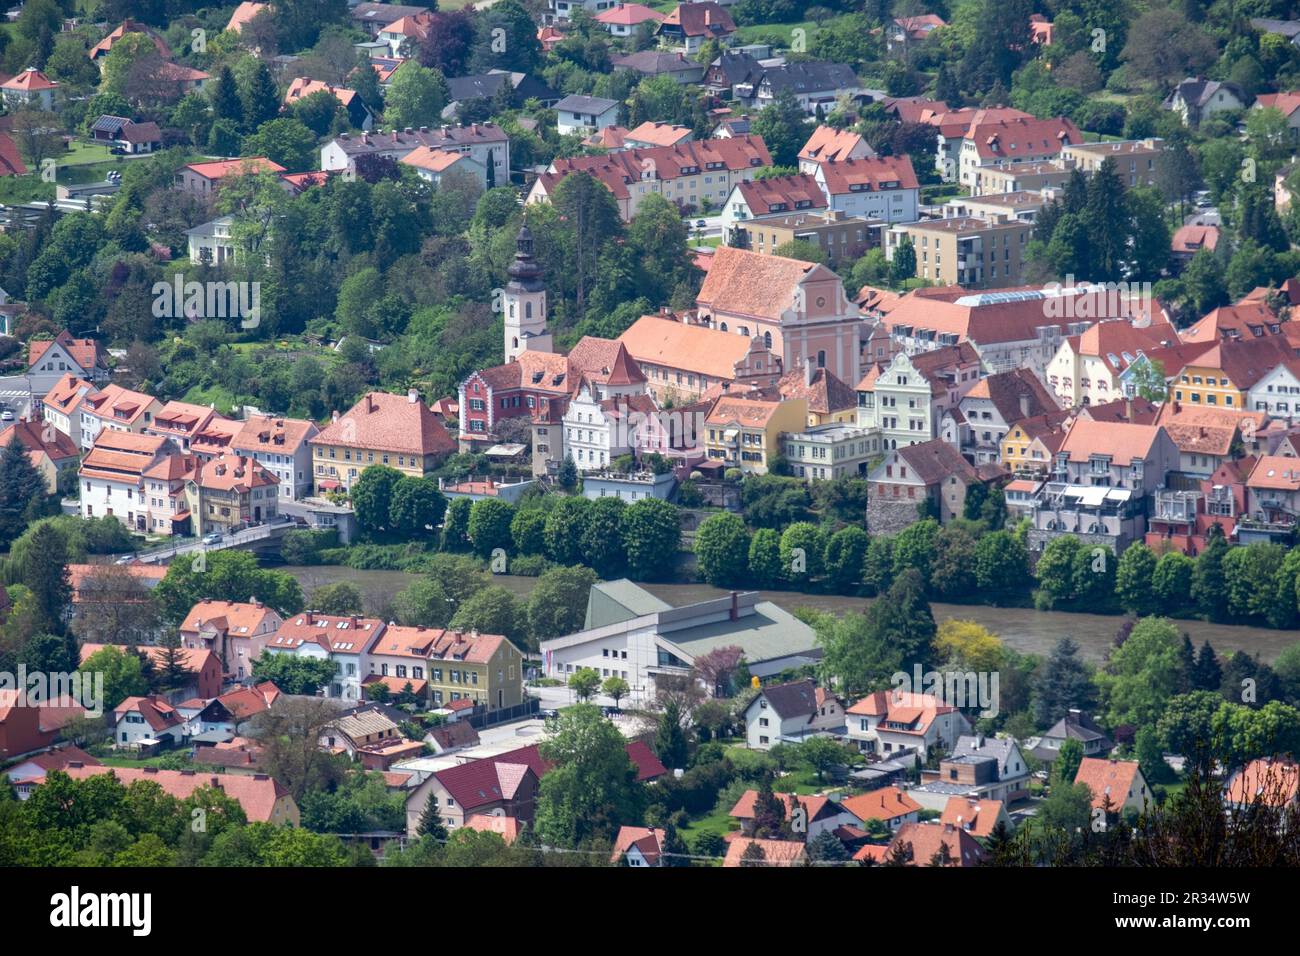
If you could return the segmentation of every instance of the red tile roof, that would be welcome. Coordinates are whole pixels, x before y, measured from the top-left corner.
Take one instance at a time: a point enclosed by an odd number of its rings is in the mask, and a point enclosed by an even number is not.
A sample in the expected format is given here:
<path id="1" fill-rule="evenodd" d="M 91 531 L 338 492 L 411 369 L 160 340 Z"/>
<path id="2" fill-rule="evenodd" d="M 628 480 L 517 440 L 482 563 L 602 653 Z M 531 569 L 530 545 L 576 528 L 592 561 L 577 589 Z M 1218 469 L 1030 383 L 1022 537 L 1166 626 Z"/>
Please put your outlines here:
<path id="1" fill-rule="evenodd" d="M 729 842 L 723 864 L 724 868 L 741 868 L 745 852 L 752 844 L 756 844 L 763 850 L 764 856 L 763 861 L 755 865 L 774 867 L 793 867 L 801 864 L 806 858 L 805 846 L 802 842 L 738 837 Z"/>
<path id="2" fill-rule="evenodd" d="M 946 848 L 950 861 L 947 865 L 957 867 L 977 866 L 985 860 L 986 853 L 971 834 L 954 826 L 941 823 L 909 823 L 903 825 L 890 843 L 890 850 L 902 846 L 910 850 L 910 866 L 930 866 L 936 855 Z"/>
<path id="3" fill-rule="evenodd" d="M 1083 142 L 1082 133 L 1069 119 L 1060 117 L 1052 119 L 1031 119 L 1019 118 L 986 122 L 973 122 L 964 137 L 973 142 L 981 159 L 1016 159 L 1028 156 L 1053 155 L 1059 153 L 1062 147 Z"/>
<path id="4" fill-rule="evenodd" d="M 249 173 L 262 173 L 267 172 L 282 173 L 287 171 L 284 167 L 264 157 L 251 157 L 247 158 L 189 164 L 183 168 L 193 171 L 196 175 L 209 180 L 219 180 L 227 176 Z"/>
<path id="5" fill-rule="evenodd" d="M 370 392 L 344 414 L 323 429 L 310 443 L 325 446 L 334 445 L 410 454 L 430 455 L 454 452 L 456 444 L 438 418 L 418 397 L 395 395 L 383 392 Z"/>
<path id="6" fill-rule="evenodd" d="M 809 174 L 801 173 L 739 183 L 736 187 L 749 209 L 752 216 L 757 217 L 808 209 L 826 209 L 828 202 L 815 177 Z"/>
<path id="7" fill-rule="evenodd" d="M 62 347 L 84 373 L 91 374 L 98 369 L 107 369 L 107 355 L 97 341 L 92 338 L 75 339 L 65 328 L 52 340 L 36 340 L 29 343 L 29 367 L 34 368 L 52 345 L 56 343 Z"/>
<path id="8" fill-rule="evenodd" d="M 864 189 L 870 191 L 918 189 L 919 183 L 910 158 L 904 155 L 896 156 L 823 161 L 819 166 L 819 171 L 831 195 L 840 195 Z"/>
<path id="9" fill-rule="evenodd" d="M 863 822 L 874 819 L 884 822 L 917 813 L 922 809 L 921 805 L 897 787 L 889 786 L 842 800 L 841 806 Z"/>
<path id="10" fill-rule="evenodd" d="M 265 774 L 207 774 L 190 771 L 161 770 L 149 768 L 69 767 L 64 771 L 74 779 L 82 780 L 111 772 L 125 787 L 142 780 L 157 783 L 166 793 L 182 801 L 201 788 L 217 787 L 240 804 L 250 822 L 271 822 L 275 801 L 289 796 L 289 792 Z"/>
<path id="11" fill-rule="evenodd" d="M 1104 808 L 1108 802 L 1114 811 L 1118 811 L 1126 802 L 1140 774 L 1138 762 L 1084 757 L 1073 782 L 1087 784 L 1093 795 L 1092 808 Z"/>

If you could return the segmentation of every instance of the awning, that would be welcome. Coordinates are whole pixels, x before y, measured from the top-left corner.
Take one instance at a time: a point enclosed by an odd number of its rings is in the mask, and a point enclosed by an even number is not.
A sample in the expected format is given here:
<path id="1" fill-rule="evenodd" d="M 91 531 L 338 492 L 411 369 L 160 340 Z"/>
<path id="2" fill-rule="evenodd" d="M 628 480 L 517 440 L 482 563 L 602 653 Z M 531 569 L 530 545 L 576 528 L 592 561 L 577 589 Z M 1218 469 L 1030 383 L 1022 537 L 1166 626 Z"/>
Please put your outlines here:
<path id="1" fill-rule="evenodd" d="M 341 485 L 339 481 L 332 479 L 328 479 L 317 482 L 318 486 L 323 489 L 337 489 L 341 487 Z"/>

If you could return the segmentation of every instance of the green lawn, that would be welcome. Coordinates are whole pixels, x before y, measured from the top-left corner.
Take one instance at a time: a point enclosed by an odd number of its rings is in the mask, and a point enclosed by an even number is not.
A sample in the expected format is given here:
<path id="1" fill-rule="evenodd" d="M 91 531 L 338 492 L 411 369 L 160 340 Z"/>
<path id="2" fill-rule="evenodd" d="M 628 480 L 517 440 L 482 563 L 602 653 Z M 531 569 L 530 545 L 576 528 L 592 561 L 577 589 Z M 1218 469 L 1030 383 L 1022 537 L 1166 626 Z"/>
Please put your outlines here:
<path id="1" fill-rule="evenodd" d="M 71 166 L 110 162 L 120 162 L 120 159 L 112 154 L 109 145 L 76 140 L 71 145 L 68 152 L 59 157 L 58 162 L 59 166 Z"/>
<path id="2" fill-rule="evenodd" d="M 38 175 L 29 174 L 21 176 L 10 176 L 0 177 L 0 203 L 11 205 L 20 205 L 25 203 L 43 200 L 52 200 L 56 197 L 54 184 L 43 182 Z"/>
<path id="3" fill-rule="evenodd" d="M 757 43 L 767 43 L 785 48 L 793 48 L 796 38 L 800 36 L 793 31 L 797 29 L 803 31 L 802 38 L 806 50 L 811 44 L 818 27 L 814 21 L 803 21 L 796 23 L 776 23 L 758 24 L 738 27 L 734 36 L 734 45 L 743 45 Z"/>

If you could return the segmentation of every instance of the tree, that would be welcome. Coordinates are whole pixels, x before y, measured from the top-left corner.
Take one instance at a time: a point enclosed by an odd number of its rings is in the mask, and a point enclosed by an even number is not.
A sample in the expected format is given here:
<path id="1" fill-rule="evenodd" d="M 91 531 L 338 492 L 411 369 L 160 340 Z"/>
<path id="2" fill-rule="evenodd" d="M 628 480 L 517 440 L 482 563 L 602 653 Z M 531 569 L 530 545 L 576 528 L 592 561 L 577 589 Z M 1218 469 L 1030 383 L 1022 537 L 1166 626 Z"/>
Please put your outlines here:
<path id="1" fill-rule="evenodd" d="M 826 544 L 819 528 L 810 522 L 795 522 L 787 527 L 781 536 L 780 555 L 783 576 L 786 581 L 808 588 L 812 581 L 821 577 Z"/>
<path id="2" fill-rule="evenodd" d="M 1041 802 L 1036 817 L 1036 822 L 1043 833 L 1061 833 L 1073 835 L 1080 829 L 1089 829 L 1091 824 L 1093 794 L 1086 784 L 1078 783 L 1053 787 L 1048 797 Z"/>
<path id="3" fill-rule="evenodd" d="M 310 790 L 324 788 L 334 780 L 333 757 L 318 746 L 321 734 L 337 716 L 337 710 L 329 701 L 311 697 L 287 696 L 279 699 L 267 710 L 254 717 L 250 735 L 263 746 L 262 765 L 273 778 L 285 786 L 297 802 Z M 332 672 L 334 666 L 331 662 L 323 661 L 330 666 Z M 279 655 L 262 655 L 274 658 Z"/>
<path id="4" fill-rule="evenodd" d="M 835 769 L 844 766 L 852 759 L 845 747 L 829 737 L 816 736 L 806 739 L 797 745 L 796 759 L 816 774 L 818 782 L 824 781 L 826 774 Z"/>
<path id="5" fill-rule="evenodd" d="M 1222 706 L 1226 706 L 1215 685 L 1215 691 L 1199 690 L 1173 697 L 1166 703 L 1164 710 L 1155 726 L 1160 743 L 1169 752 L 1182 755 L 1194 766 L 1207 773 L 1212 769 L 1216 754 L 1222 752 L 1222 742 L 1215 739 L 1215 717 Z"/>
<path id="6" fill-rule="evenodd" d="M 539 508 L 519 508 L 511 521 L 511 537 L 516 554 L 532 555 L 541 554 L 545 548 L 545 539 L 544 535 L 547 513 Z"/>
<path id="7" fill-rule="evenodd" d="M 986 628 L 974 621 L 948 619 L 939 625 L 934 647 L 945 664 L 953 669 L 986 672 L 996 671 L 1001 667 L 1005 658 L 1005 650 L 1000 639 Z"/>
<path id="8" fill-rule="evenodd" d="M 861 587 L 863 563 L 869 543 L 869 537 L 863 529 L 855 526 L 847 526 L 834 533 L 826 543 L 824 565 L 829 585 L 839 594 L 856 594 Z"/>
<path id="9" fill-rule="evenodd" d="M 977 542 L 975 552 L 975 577 L 980 593 L 993 602 L 1023 590 L 1030 579 L 1026 548 L 1010 532 L 1000 530 L 983 535 Z"/>
<path id="10" fill-rule="evenodd" d="M 466 551 L 469 546 L 469 536 L 468 531 L 473 502 L 468 498 L 457 498 L 450 501 L 446 510 L 443 531 L 442 548 L 446 551 Z"/>
<path id="11" fill-rule="evenodd" d="M 1107 725 L 1112 726 L 1128 723 L 1139 726 L 1154 725 L 1169 698 L 1177 692 L 1181 680 L 1182 670 L 1179 663 L 1180 642 L 1177 630 L 1167 619 L 1145 618 L 1137 623 L 1123 644 L 1113 652 L 1105 669 L 1097 675 L 1107 708 Z"/>
<path id="12" fill-rule="evenodd" d="M 484 558 L 491 556 L 496 549 L 506 550 L 512 545 L 511 526 L 515 511 L 513 506 L 499 498 L 485 498 L 473 503 L 470 512 L 468 532 L 475 553 Z"/>
<path id="13" fill-rule="evenodd" d="M 1064 637 L 1057 643 L 1044 663 L 1034 683 L 1032 703 L 1035 724 L 1044 729 L 1066 716 L 1071 709 L 1090 710 L 1095 694 L 1089 669 L 1079 656 L 1079 647 L 1070 637 Z"/>
<path id="14" fill-rule="evenodd" d="M 151 640 L 159 624 L 159 613 L 148 586 L 127 567 L 113 564 L 96 566 L 83 576 L 78 588 L 76 614 L 72 622 L 78 638 L 88 643 L 141 643 Z"/>
<path id="15" fill-rule="evenodd" d="M 626 559 L 621 534 L 621 521 L 628 504 L 618 497 L 603 497 L 592 502 L 586 513 L 581 544 L 583 562 L 594 569 L 600 577 L 608 579 L 621 577 Z"/>
<path id="16" fill-rule="evenodd" d="M 793 167 L 797 165 L 799 152 L 807 138 L 807 115 L 794 96 L 787 91 L 781 91 L 773 102 L 759 111 L 751 127 L 754 134 L 762 137 L 775 165 Z"/>
<path id="17" fill-rule="evenodd" d="M 1219 622 L 1228 617 L 1226 580 L 1224 568 L 1224 561 L 1229 550 L 1222 528 L 1216 522 L 1206 535 L 1206 545 L 1196 559 L 1192 574 L 1190 594 L 1199 611 L 1212 621 Z"/>
<path id="18" fill-rule="evenodd" d="M 553 766 L 542 779 L 538 794 L 535 827 L 538 837 L 550 846 L 575 847 L 590 839 L 610 840 L 623 821 L 641 818 L 645 800 L 644 790 L 636 779 L 636 767 L 628 756 L 623 738 L 615 726 L 603 717 L 599 709 L 591 705 L 579 704 L 561 711 L 548 738 L 539 745 L 540 756 Z"/>
<path id="19" fill-rule="evenodd" d="M 461 632 L 474 631 L 484 634 L 499 634 L 516 643 L 523 643 L 527 630 L 526 616 L 522 602 L 504 587 L 492 585 L 476 592 L 458 606 L 450 622 L 450 627 Z"/>
<path id="20" fill-rule="evenodd" d="M 287 616 L 303 609 L 303 597 L 298 581 L 286 572 L 260 569 L 255 555 L 231 549 L 202 554 L 193 560 L 173 561 L 162 581 L 155 587 L 153 594 L 166 623 L 177 624 L 184 619 L 194 605 L 205 598 L 225 600 L 236 594 L 241 599 L 253 597 Z"/>
<path id="21" fill-rule="evenodd" d="M 726 645 L 714 649 L 696 657 L 692 666 L 693 672 L 704 685 L 710 696 L 730 696 L 733 678 L 743 661 L 743 649 L 736 645 Z"/>
<path id="22" fill-rule="evenodd" d="M 620 532 L 629 575 L 638 580 L 654 580 L 670 576 L 675 565 L 681 542 L 681 520 L 678 508 L 657 498 L 646 498 L 632 503 L 621 515 Z"/>
<path id="23" fill-rule="evenodd" d="M 750 541 L 748 556 L 748 572 L 752 586 L 760 588 L 771 588 L 779 586 L 782 582 L 782 567 L 780 555 L 780 532 L 769 528 L 761 528 L 755 531 Z"/>
<path id="24" fill-rule="evenodd" d="M 807 844 L 807 855 L 812 862 L 831 865 L 846 862 L 850 857 L 842 842 L 829 830 L 824 830 Z"/>
<path id="25" fill-rule="evenodd" d="M 381 464 L 366 466 L 351 487 L 350 498 L 358 523 L 369 533 L 376 534 L 387 530 L 390 523 L 394 489 L 405 476 L 395 468 Z"/>
<path id="26" fill-rule="evenodd" d="M 227 120 L 239 128 L 243 123 L 243 105 L 240 99 L 238 85 L 233 72 L 227 64 L 221 68 L 212 90 L 211 97 L 213 112 L 216 120 Z"/>
<path id="27" fill-rule="evenodd" d="M 15 431 L 8 443 L 0 454 L 0 548 L 5 548 L 20 535 L 34 515 L 36 506 L 42 501 L 45 493 L 45 484 L 40 474 L 31 463 Z"/>
<path id="28" fill-rule="evenodd" d="M 443 111 L 450 99 L 449 88 L 443 75 L 437 70 L 411 63 L 407 63 L 395 72 L 384 101 L 384 115 L 387 123 L 398 128 L 438 125 Z"/>
<path id="29" fill-rule="evenodd" d="M 699 525 L 696 535 L 694 549 L 701 576 L 708 583 L 718 587 L 731 587 L 743 582 L 747 568 L 749 536 L 743 520 L 737 515 L 727 512 L 711 516 Z"/>
<path id="30" fill-rule="evenodd" d="M 890 261 L 890 279 L 894 284 L 899 284 L 915 276 L 917 265 L 916 254 L 910 237 L 904 236 L 895 249 L 894 254 Z"/>
<path id="31" fill-rule="evenodd" d="M 631 690 L 630 685 L 621 677 L 612 675 L 601 684 L 601 692 L 607 696 L 613 699 L 615 708 L 619 707 L 621 700 L 629 695 Z"/>
<path id="32" fill-rule="evenodd" d="M 239 93 L 242 107 L 243 128 L 246 133 L 255 133 L 264 124 L 274 120 L 280 113 L 281 103 L 274 79 L 267 64 L 259 61 L 251 74 L 241 86 Z"/>
<path id="33" fill-rule="evenodd" d="M 1084 757 L 1083 744 L 1078 740 L 1071 737 L 1062 742 L 1052 767 L 1052 787 L 1068 787 L 1072 785 Z"/>
<path id="34" fill-rule="evenodd" d="M 31 625 L 35 631 L 59 635 L 65 635 L 67 612 L 71 602 L 72 592 L 67 564 L 67 540 L 52 524 L 39 526 L 30 538 L 30 546 L 17 570 L 18 581 L 30 591 L 27 606 L 31 613 Z M 75 670 L 77 664 L 74 642 L 72 660 L 67 670 Z"/>
<path id="35" fill-rule="evenodd" d="M 554 188 L 552 203 L 563 224 L 562 243 L 569 268 L 573 277 L 576 310 L 580 314 L 585 312 L 588 292 L 597 280 L 600 260 L 610 245 L 622 236 L 623 228 L 616 201 L 610 189 L 587 172 L 579 171 L 565 176 Z"/>
<path id="36" fill-rule="evenodd" d="M 761 844 L 754 840 L 750 840 L 747 845 L 741 856 L 739 865 L 742 867 L 761 867 L 766 865 L 766 853 Z"/>
<path id="37" fill-rule="evenodd" d="M 568 678 L 568 686 L 581 702 L 587 702 L 596 694 L 601 682 L 599 673 L 593 668 L 580 668 Z"/>
<path id="38" fill-rule="evenodd" d="M 447 842 L 448 832 L 442 818 L 438 800 L 435 795 L 430 795 L 421 814 L 417 828 L 417 833 L 420 837 L 432 840 L 439 844 Z"/>
<path id="39" fill-rule="evenodd" d="M 547 558 L 558 563 L 574 565 L 580 563 L 583 557 L 581 547 L 591 501 L 581 497 L 566 497 L 557 502 L 547 515 L 544 533 Z"/>
<path id="40" fill-rule="evenodd" d="M 185 686 L 194 678 L 194 673 L 187 665 L 179 632 L 169 628 L 159 639 L 158 646 L 163 649 L 154 678 L 157 689 L 165 691 L 175 690 Z M 229 662 L 222 660 L 223 667 L 229 667 Z"/>
<path id="41" fill-rule="evenodd" d="M 283 693 L 298 695 L 313 695 L 333 680 L 336 675 L 337 667 L 329 661 L 286 654 L 268 653 L 260 656 L 253 664 L 253 676 L 259 680 L 271 680 Z"/>
<path id="42" fill-rule="evenodd" d="M 1140 541 L 1127 547 L 1119 560 L 1116 576 L 1116 595 L 1124 609 L 1138 615 L 1146 615 L 1158 610 L 1153 587 L 1153 581 L 1158 559 L 1152 550 Z"/>
<path id="43" fill-rule="evenodd" d="M 297 118 L 287 116 L 268 120 L 243 139 L 240 151 L 246 156 L 263 156 L 283 166 L 290 172 L 301 172 L 314 168 L 316 152 L 316 136 Z"/>
<path id="44" fill-rule="evenodd" d="M 563 567 L 550 570 L 541 575 L 527 602 L 527 617 L 530 635 L 536 642 L 573 633 L 581 629 L 590 590 L 597 580 L 595 573 L 586 567 Z"/>
<path id="45" fill-rule="evenodd" d="M 393 532 L 407 538 L 420 537 L 430 533 L 438 527 L 446 512 L 447 500 L 439 491 L 433 479 L 404 476 L 393 485 L 390 498 L 388 525 Z"/>
<path id="46" fill-rule="evenodd" d="M 88 656 L 78 669 L 83 675 L 102 674 L 104 683 L 104 696 L 103 703 L 106 709 L 114 708 L 127 697 L 147 695 L 150 689 L 143 674 L 141 658 L 138 654 L 110 645 Z"/>
<path id="47" fill-rule="evenodd" d="M 350 581 L 340 581 L 317 587 L 306 600 L 310 608 L 323 614 L 345 616 L 363 614 L 363 597 L 360 589 Z"/>
<path id="48" fill-rule="evenodd" d="M 687 766 L 689 757 L 688 744 L 683 724 L 685 716 L 679 700 L 675 697 L 668 697 L 664 703 L 664 708 L 658 720 L 654 749 L 661 762 L 670 769 L 683 769 Z"/>

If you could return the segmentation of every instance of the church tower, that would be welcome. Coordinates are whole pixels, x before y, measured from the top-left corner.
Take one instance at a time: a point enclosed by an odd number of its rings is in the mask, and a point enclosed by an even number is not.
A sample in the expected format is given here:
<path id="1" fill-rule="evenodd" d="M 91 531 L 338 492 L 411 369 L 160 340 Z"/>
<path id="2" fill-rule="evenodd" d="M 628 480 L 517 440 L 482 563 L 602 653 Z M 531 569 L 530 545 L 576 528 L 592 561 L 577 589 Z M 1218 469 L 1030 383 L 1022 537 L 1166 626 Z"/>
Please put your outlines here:
<path id="1" fill-rule="evenodd" d="M 548 352 L 553 351 L 550 333 L 546 330 L 547 306 L 545 285 L 542 280 L 540 267 L 533 256 L 533 239 L 525 221 L 517 236 L 515 258 L 508 270 L 510 279 L 503 291 L 502 306 L 504 321 L 504 361 L 509 363 L 525 350 Z"/>

